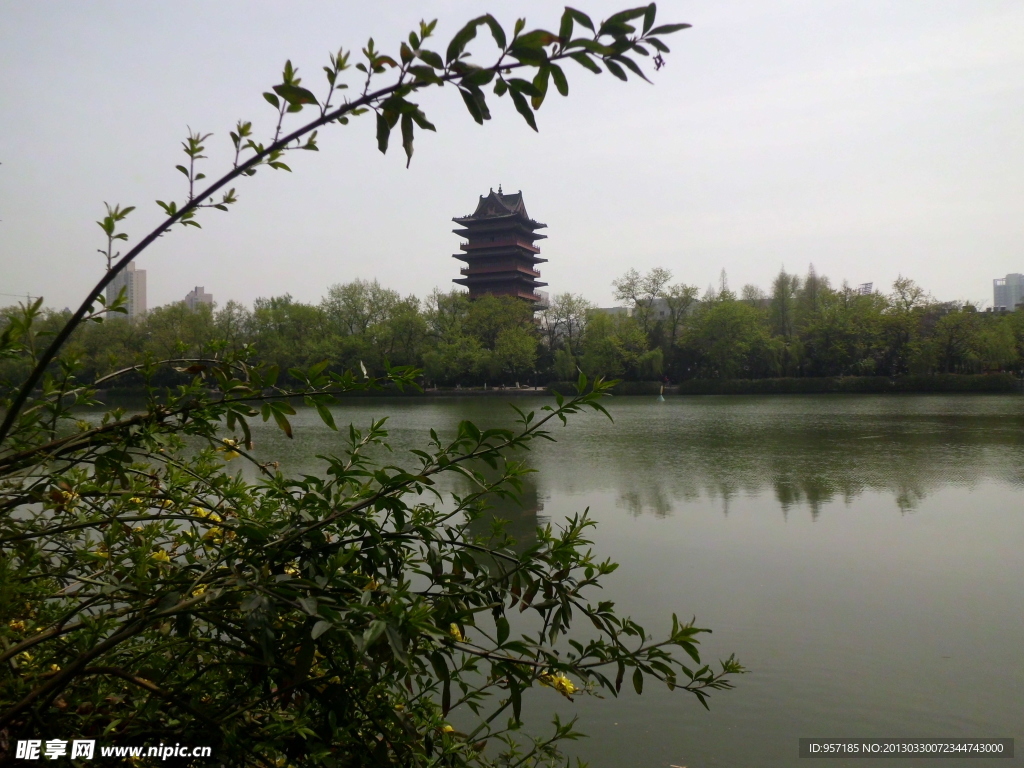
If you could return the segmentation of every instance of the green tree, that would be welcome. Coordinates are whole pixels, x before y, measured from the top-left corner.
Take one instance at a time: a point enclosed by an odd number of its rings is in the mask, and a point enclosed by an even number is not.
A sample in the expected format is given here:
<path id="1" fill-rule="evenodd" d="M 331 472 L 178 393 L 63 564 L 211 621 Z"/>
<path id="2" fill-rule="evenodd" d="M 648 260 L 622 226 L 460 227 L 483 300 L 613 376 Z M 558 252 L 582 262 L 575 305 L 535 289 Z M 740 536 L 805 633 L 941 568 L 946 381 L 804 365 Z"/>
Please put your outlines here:
<path id="1" fill-rule="evenodd" d="M 687 338 L 687 344 L 692 346 L 697 354 L 701 372 L 709 378 L 748 378 L 753 376 L 759 356 L 765 356 L 769 348 L 769 338 L 758 311 L 745 302 L 738 301 L 728 295 L 723 299 L 717 300 L 702 307 Z"/>
<path id="2" fill-rule="evenodd" d="M 881 323 L 882 359 L 882 369 L 890 375 L 899 375 L 909 371 L 915 343 L 919 338 L 920 324 L 929 300 L 925 291 L 912 280 L 901 275 L 893 282 L 893 290 L 889 297 L 889 304 L 883 315 Z"/>
<path id="3" fill-rule="evenodd" d="M 633 316 L 644 334 L 649 334 L 653 331 L 656 320 L 654 313 L 655 302 L 661 295 L 663 290 L 668 284 L 672 276 L 670 271 L 657 266 L 643 276 L 635 269 L 631 268 L 620 278 L 613 281 L 615 300 L 624 302 L 626 306 L 632 309 Z"/>
<path id="4" fill-rule="evenodd" d="M 664 324 L 666 332 L 666 343 L 669 350 L 673 349 L 687 317 L 694 311 L 697 305 L 699 289 L 694 285 L 674 284 L 663 287 L 659 293 L 659 298 L 664 302 L 667 314 Z"/>
<path id="5" fill-rule="evenodd" d="M 594 308 L 593 304 L 582 296 L 566 292 L 555 296 L 551 301 L 550 307 L 542 312 L 542 324 L 547 335 L 549 348 L 553 350 L 562 345 L 570 356 L 578 352 L 580 344 L 586 330 L 588 317 Z"/>
<path id="6" fill-rule="evenodd" d="M 936 324 L 932 336 L 939 371 L 945 373 L 956 373 L 973 372 L 973 367 L 977 360 L 979 320 L 976 312 L 959 309 L 942 316 Z"/>
<path id="7" fill-rule="evenodd" d="M 506 296 L 486 295 L 470 301 L 464 327 L 466 332 L 474 337 L 487 349 L 494 350 L 502 332 L 511 329 L 518 329 L 528 333 L 534 330 L 533 309 L 528 303 L 517 298 Z"/>

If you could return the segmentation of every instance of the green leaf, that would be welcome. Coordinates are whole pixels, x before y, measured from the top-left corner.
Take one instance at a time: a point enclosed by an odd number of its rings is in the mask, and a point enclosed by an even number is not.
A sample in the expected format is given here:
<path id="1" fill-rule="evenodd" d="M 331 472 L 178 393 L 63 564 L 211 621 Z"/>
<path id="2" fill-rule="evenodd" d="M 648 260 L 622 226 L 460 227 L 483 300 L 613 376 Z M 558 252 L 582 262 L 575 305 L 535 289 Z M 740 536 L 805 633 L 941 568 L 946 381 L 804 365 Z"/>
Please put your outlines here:
<path id="1" fill-rule="evenodd" d="M 479 124 L 483 125 L 484 118 L 479 105 L 472 93 L 465 89 L 459 88 L 459 92 L 467 109 L 475 121 Z"/>
<path id="2" fill-rule="evenodd" d="M 444 657 L 439 651 L 435 651 L 430 654 L 429 659 L 436 675 L 438 679 L 446 684 L 450 679 L 450 674 Z"/>
<path id="3" fill-rule="evenodd" d="M 386 154 L 388 147 L 390 128 L 387 120 L 382 113 L 378 112 L 376 116 L 377 129 L 376 134 L 379 152 Z"/>
<path id="4" fill-rule="evenodd" d="M 530 81 L 518 78 L 511 78 L 507 80 L 510 90 L 520 93 L 524 93 L 532 97 L 537 97 L 543 95 L 539 88 Z"/>
<path id="5" fill-rule="evenodd" d="M 602 23 L 599 32 L 600 35 L 609 34 L 631 34 L 634 30 L 627 22 L 645 15 L 648 8 L 644 7 L 629 9 L 614 14 Z"/>
<path id="6" fill-rule="evenodd" d="M 460 57 L 469 41 L 475 38 L 477 29 L 479 25 L 485 22 L 485 17 L 479 17 L 467 23 L 452 39 L 446 51 L 446 60 L 449 64 Z"/>
<path id="7" fill-rule="evenodd" d="M 418 56 L 420 59 L 430 66 L 436 69 L 443 69 L 445 64 L 438 53 L 427 50 L 420 50 Z"/>
<path id="8" fill-rule="evenodd" d="M 644 18 L 642 31 L 645 36 L 651 28 L 655 20 L 656 14 L 656 4 L 653 2 L 648 5 L 644 11 Z"/>
<path id="9" fill-rule="evenodd" d="M 534 115 L 528 102 L 522 94 L 514 90 L 509 91 L 516 109 L 528 124 L 534 131 L 538 131 Z"/>
<path id="10" fill-rule="evenodd" d="M 490 13 L 482 17 L 484 21 L 488 26 L 497 46 L 503 50 L 506 46 L 506 38 L 503 29 L 497 21 Z"/>
<path id="11" fill-rule="evenodd" d="M 421 110 L 417 109 L 410 113 L 412 118 L 420 128 L 437 132 L 435 126 L 429 121 Z"/>
<path id="12" fill-rule="evenodd" d="M 583 52 L 570 53 L 570 58 L 596 74 L 601 74 L 602 71 L 598 65 L 593 61 L 589 55 Z"/>
<path id="13" fill-rule="evenodd" d="M 510 633 L 510 628 L 508 620 L 503 616 L 499 616 L 496 620 L 497 642 L 500 647 L 508 638 Z"/>
<path id="14" fill-rule="evenodd" d="M 423 65 L 415 65 L 408 68 L 409 73 L 416 77 L 417 80 L 426 83 L 441 84 L 444 82 L 438 77 L 433 68 Z"/>
<path id="15" fill-rule="evenodd" d="M 331 412 L 324 404 L 317 404 L 316 407 L 318 413 L 323 422 L 333 430 L 337 431 L 337 427 Z"/>
<path id="16" fill-rule="evenodd" d="M 387 625 L 384 621 L 378 620 L 373 620 L 363 633 L 361 644 L 361 649 L 365 652 L 380 636 L 385 630 Z"/>
<path id="17" fill-rule="evenodd" d="M 651 82 L 636 63 L 632 60 L 625 56 L 620 56 L 615 59 L 624 64 L 632 71 L 641 78 L 647 82 Z"/>
<path id="18" fill-rule="evenodd" d="M 409 666 L 409 658 L 405 648 L 403 639 L 400 633 L 396 627 L 390 623 L 386 625 L 385 631 L 389 644 L 391 647 L 396 660 L 403 666 Z"/>
<path id="19" fill-rule="evenodd" d="M 300 106 L 306 104 L 318 105 L 318 101 L 313 93 L 307 89 L 293 84 L 282 84 L 273 86 L 273 90 L 292 106 Z"/>
<path id="20" fill-rule="evenodd" d="M 567 42 L 571 39 L 573 28 L 573 17 L 570 9 L 566 8 L 561 18 L 559 30 L 559 38 L 563 44 Z"/>
<path id="21" fill-rule="evenodd" d="M 407 168 L 409 167 L 413 153 L 414 129 L 414 122 L 412 117 L 409 113 L 402 115 L 401 122 L 401 129 L 403 140 L 403 145 L 407 158 Z"/>
<path id="22" fill-rule="evenodd" d="M 570 7 L 565 7 L 565 14 L 569 15 L 575 22 L 580 24 L 593 32 L 595 28 L 589 16 L 577 10 Z"/>
<path id="23" fill-rule="evenodd" d="M 540 108 L 546 95 L 551 69 L 549 66 L 542 66 L 533 80 L 533 84 L 540 93 L 537 95 L 533 96 L 531 103 L 534 111 Z"/>
<path id="24" fill-rule="evenodd" d="M 651 30 L 649 34 L 652 35 L 669 34 L 692 27 L 692 25 L 687 23 L 683 23 L 679 24 L 672 24 L 659 26 Z"/>
<path id="25" fill-rule="evenodd" d="M 610 59 L 605 59 L 604 62 L 606 68 L 615 76 L 621 80 L 626 81 L 629 79 L 621 67 L 615 62 Z"/>
<path id="26" fill-rule="evenodd" d="M 521 710 L 522 706 L 521 693 L 521 689 L 517 681 L 509 678 L 509 694 L 513 710 L 513 716 L 516 722 L 521 722 Z"/>
<path id="27" fill-rule="evenodd" d="M 665 53 L 669 53 L 671 49 L 668 46 L 658 39 L 653 37 L 645 38 L 645 42 L 649 44 L 660 52 Z"/>
<path id="28" fill-rule="evenodd" d="M 550 66 L 551 78 L 554 82 L 556 88 L 561 96 L 566 97 L 569 91 L 566 77 L 562 69 L 557 64 L 553 64 Z"/>
<path id="29" fill-rule="evenodd" d="M 515 43 L 514 47 L 518 49 L 543 49 L 543 47 L 559 41 L 559 37 L 551 32 L 540 29 L 536 29 L 518 38 Z"/>
<path id="30" fill-rule="evenodd" d="M 329 621 L 321 620 L 315 623 L 311 631 L 311 638 L 315 640 L 333 627 Z"/>
<path id="31" fill-rule="evenodd" d="M 643 688 L 643 675 L 640 669 L 636 668 L 633 675 L 632 680 L 634 688 L 637 694 L 642 694 Z"/>
<path id="32" fill-rule="evenodd" d="M 264 92 L 263 96 L 270 104 L 276 108 L 280 108 L 280 102 L 276 95 L 272 93 L 268 92 Z"/>
<path id="33" fill-rule="evenodd" d="M 282 411 L 276 408 L 272 408 L 272 414 L 279 428 L 285 433 L 288 438 L 293 438 L 292 426 Z"/>

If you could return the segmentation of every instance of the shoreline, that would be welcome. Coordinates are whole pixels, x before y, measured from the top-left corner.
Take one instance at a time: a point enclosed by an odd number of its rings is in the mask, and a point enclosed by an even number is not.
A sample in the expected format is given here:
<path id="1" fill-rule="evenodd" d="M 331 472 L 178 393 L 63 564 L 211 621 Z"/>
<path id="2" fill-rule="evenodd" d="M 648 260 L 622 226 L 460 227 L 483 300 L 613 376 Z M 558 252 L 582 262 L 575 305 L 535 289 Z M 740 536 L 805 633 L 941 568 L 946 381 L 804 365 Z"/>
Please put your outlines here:
<path id="1" fill-rule="evenodd" d="M 1024 394 L 1024 380 L 1007 373 L 970 375 L 948 374 L 896 377 L 825 377 L 746 379 L 693 379 L 670 385 L 655 381 L 621 382 L 612 390 L 612 394 L 622 396 L 656 396 L 662 393 L 667 397 L 710 395 L 793 395 L 852 394 Z M 339 400 L 380 397 L 408 399 L 425 398 L 454 398 L 551 397 L 556 391 L 566 396 L 575 393 L 573 382 L 552 382 L 545 386 L 524 388 L 486 388 L 481 387 L 428 389 L 420 391 L 388 389 L 370 392 L 355 392 L 338 395 Z M 127 389 L 108 389 L 97 392 L 100 398 L 132 398 L 144 396 L 143 390 Z"/>

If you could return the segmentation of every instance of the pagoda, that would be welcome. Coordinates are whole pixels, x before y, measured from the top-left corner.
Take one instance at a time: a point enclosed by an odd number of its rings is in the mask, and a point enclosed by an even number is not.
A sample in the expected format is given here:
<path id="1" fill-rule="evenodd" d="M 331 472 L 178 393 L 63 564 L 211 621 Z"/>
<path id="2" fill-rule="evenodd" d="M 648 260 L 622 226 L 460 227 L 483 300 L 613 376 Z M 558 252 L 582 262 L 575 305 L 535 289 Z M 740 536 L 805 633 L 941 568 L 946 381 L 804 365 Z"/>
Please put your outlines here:
<path id="1" fill-rule="evenodd" d="M 453 254 L 453 258 L 465 262 L 467 266 L 460 270 L 462 277 L 452 281 L 468 288 L 470 299 L 486 295 L 513 296 L 535 304 L 543 298 L 536 293 L 537 288 L 548 284 L 538 281 L 540 274 L 535 265 L 548 260 L 540 257 L 536 241 L 547 237 L 535 232 L 547 226 L 530 218 L 525 209 L 521 191 L 514 194 L 504 194 L 499 185 L 499 190 L 480 197 L 477 208 L 471 216 L 452 218 L 461 228 L 452 231 L 466 238 L 460 245 L 461 253 Z"/>

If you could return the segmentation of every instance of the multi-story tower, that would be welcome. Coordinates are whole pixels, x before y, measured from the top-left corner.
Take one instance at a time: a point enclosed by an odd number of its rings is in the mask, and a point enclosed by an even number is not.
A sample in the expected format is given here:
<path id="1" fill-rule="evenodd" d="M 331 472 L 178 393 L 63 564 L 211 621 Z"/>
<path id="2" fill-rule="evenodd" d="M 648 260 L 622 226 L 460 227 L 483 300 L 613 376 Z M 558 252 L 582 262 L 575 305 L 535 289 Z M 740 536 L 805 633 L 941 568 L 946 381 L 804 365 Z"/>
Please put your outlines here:
<path id="1" fill-rule="evenodd" d="M 134 322 L 146 314 L 147 304 L 146 270 L 136 270 L 134 262 L 130 262 L 124 270 L 118 274 L 106 288 L 106 298 L 108 305 L 116 299 L 122 288 L 126 288 L 126 307 L 128 311 L 128 319 Z"/>
<path id="2" fill-rule="evenodd" d="M 467 239 L 459 245 L 463 253 L 453 254 L 453 258 L 465 262 L 467 266 L 459 271 L 464 276 L 452 281 L 468 287 L 470 299 L 485 295 L 514 296 L 535 304 L 541 300 L 535 289 L 548 284 L 538 281 L 540 274 L 535 267 L 539 263 L 548 261 L 538 255 L 540 250 L 534 242 L 547 237 L 534 232 L 547 226 L 534 220 L 527 215 L 521 192 L 505 195 L 500 188 L 496 194 L 492 189 L 488 196 L 481 196 L 475 212 L 471 216 L 452 218 L 461 228 L 453 231 Z"/>
<path id="3" fill-rule="evenodd" d="M 1003 278 L 993 280 L 994 308 L 997 310 L 1014 311 L 1019 303 L 1024 302 L 1024 275 L 1017 273 L 1012 273 Z"/>

